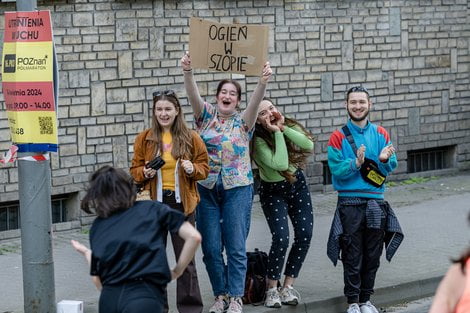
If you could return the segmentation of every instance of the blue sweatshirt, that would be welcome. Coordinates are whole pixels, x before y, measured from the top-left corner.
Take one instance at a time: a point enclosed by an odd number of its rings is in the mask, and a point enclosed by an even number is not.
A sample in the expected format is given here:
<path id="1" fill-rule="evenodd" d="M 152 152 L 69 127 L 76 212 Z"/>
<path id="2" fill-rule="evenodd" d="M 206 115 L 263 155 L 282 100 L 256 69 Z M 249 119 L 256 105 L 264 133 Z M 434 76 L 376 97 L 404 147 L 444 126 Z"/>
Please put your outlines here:
<path id="1" fill-rule="evenodd" d="M 353 150 L 342 130 L 337 130 L 332 133 L 328 143 L 328 164 L 332 175 L 333 187 L 337 190 L 340 197 L 357 197 L 383 199 L 383 194 L 385 190 L 385 184 L 380 187 L 375 187 L 364 181 L 356 165 L 356 151 Z M 388 176 L 397 166 L 397 159 L 395 153 L 390 157 L 386 163 L 379 161 L 379 155 L 383 148 L 391 144 L 390 136 L 384 128 L 368 122 L 366 126 L 362 129 L 354 124 L 349 120 L 347 125 L 354 139 L 355 143 L 358 149 L 362 144 L 366 147 L 365 157 L 375 161 L 383 175 Z"/>

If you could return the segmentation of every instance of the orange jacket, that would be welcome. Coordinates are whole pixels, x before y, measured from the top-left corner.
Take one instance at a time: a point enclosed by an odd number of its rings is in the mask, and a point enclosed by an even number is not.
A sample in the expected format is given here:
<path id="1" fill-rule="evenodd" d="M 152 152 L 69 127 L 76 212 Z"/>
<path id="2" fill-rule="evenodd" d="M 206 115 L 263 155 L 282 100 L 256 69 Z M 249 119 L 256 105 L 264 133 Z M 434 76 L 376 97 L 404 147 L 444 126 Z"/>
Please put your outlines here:
<path id="1" fill-rule="evenodd" d="M 204 179 L 208 176 L 209 170 L 207 149 L 201 138 L 195 131 L 191 131 L 193 146 L 191 152 L 191 156 L 189 159 L 193 164 L 194 170 L 191 175 L 186 174 L 183 169 L 178 167 L 178 174 L 179 180 L 181 201 L 183 205 L 185 216 L 193 213 L 200 198 L 197 190 L 196 181 Z M 145 181 L 144 189 L 150 190 L 151 198 L 155 200 L 157 197 L 156 191 L 157 183 L 157 175 L 151 179 L 146 181 L 143 173 L 143 168 L 146 162 L 151 160 L 155 157 L 154 153 L 157 142 L 153 135 L 152 131 L 150 128 L 140 133 L 136 138 L 134 144 L 134 154 L 131 165 L 130 172 L 136 182 L 141 183 Z"/>

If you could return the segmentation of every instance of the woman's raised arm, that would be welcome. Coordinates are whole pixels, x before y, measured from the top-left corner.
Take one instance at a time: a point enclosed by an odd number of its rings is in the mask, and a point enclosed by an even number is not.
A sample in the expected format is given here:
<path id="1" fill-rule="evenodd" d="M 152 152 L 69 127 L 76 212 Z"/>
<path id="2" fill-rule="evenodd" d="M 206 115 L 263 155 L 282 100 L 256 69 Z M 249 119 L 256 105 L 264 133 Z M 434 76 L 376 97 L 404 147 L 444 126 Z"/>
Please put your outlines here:
<path id="1" fill-rule="evenodd" d="M 188 52 L 186 52 L 181 59 L 181 65 L 183 72 L 185 89 L 188 97 L 189 102 L 192 107 L 195 116 L 198 117 L 203 109 L 204 102 L 200 95 L 198 88 L 194 79 L 193 72 L 191 66 L 191 60 L 190 56 Z"/>
<path id="2" fill-rule="evenodd" d="M 269 62 L 266 62 L 263 69 L 262 75 L 256 87 L 244 112 L 242 117 L 245 122 L 250 129 L 254 126 L 257 118 L 258 108 L 260 103 L 265 95 L 266 87 L 267 83 L 272 75 L 272 70 L 270 66 Z"/>

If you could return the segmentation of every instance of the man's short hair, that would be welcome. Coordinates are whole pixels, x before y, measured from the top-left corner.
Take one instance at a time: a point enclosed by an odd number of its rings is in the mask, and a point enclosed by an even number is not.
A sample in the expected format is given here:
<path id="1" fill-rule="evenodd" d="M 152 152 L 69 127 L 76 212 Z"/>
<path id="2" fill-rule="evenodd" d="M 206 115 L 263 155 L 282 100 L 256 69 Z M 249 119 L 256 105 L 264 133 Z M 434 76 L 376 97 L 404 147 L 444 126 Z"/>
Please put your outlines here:
<path id="1" fill-rule="evenodd" d="M 350 88 L 349 88 L 347 92 L 346 93 L 346 100 L 347 102 L 349 98 L 349 94 L 355 92 L 364 92 L 366 93 L 368 98 L 369 98 L 369 93 L 367 89 L 365 87 L 361 86 L 355 86 Z"/>

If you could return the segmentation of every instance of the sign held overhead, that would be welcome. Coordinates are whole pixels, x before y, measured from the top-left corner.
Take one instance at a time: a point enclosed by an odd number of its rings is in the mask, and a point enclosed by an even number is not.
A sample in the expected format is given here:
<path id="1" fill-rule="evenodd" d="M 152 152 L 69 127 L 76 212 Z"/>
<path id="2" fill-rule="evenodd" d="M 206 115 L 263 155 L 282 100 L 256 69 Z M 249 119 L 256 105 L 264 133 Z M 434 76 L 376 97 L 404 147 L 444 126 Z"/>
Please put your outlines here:
<path id="1" fill-rule="evenodd" d="M 265 25 L 235 24 L 223 24 L 192 17 L 190 20 L 190 40 L 189 47 L 191 58 L 193 68 L 207 69 L 212 71 L 234 73 L 257 76 L 261 75 L 264 64 L 267 60 L 268 38 L 269 27 Z"/>

